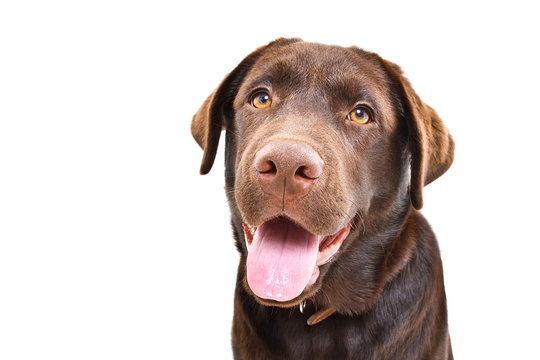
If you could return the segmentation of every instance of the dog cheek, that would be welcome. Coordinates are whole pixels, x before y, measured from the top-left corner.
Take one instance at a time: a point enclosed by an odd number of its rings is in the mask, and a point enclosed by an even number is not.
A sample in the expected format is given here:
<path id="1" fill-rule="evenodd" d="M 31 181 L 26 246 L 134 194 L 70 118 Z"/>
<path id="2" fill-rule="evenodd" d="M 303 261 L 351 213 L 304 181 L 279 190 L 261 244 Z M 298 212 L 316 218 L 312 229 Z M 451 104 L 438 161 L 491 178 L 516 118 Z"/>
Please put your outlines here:
<path id="1" fill-rule="evenodd" d="M 323 223 L 333 228 L 325 228 L 323 233 L 334 233 L 344 226 L 354 215 L 356 211 L 355 207 L 357 202 L 355 191 L 355 181 L 351 178 L 350 166 L 348 169 L 348 162 L 342 161 L 338 156 L 327 162 L 327 175 L 321 191 L 322 202 L 317 205 L 324 219 Z"/>
<path id="2" fill-rule="evenodd" d="M 260 206 L 261 200 L 265 195 L 262 191 L 255 176 L 254 169 L 252 165 L 253 161 L 252 156 L 245 156 L 252 152 L 247 151 L 242 154 L 239 154 L 239 158 L 236 175 L 234 195 L 237 206 L 242 217 L 243 222 L 255 226 L 259 225 L 260 220 L 264 218 L 265 207 Z"/>
<path id="3" fill-rule="evenodd" d="M 342 168 L 348 170 L 342 172 L 344 178 L 342 184 L 338 184 L 348 196 L 349 201 L 353 212 L 365 212 L 369 207 L 373 185 L 368 165 L 363 157 L 356 156 L 352 152 L 343 163 Z"/>
<path id="4" fill-rule="evenodd" d="M 252 224 L 251 219 L 246 219 L 246 216 L 253 215 L 257 210 L 254 205 L 253 196 L 252 182 L 248 181 L 249 174 L 245 168 L 244 163 L 241 158 L 238 163 L 235 182 L 234 196 L 236 201 L 236 204 L 240 211 L 240 214 L 242 214 L 243 222 L 247 223 Z"/>

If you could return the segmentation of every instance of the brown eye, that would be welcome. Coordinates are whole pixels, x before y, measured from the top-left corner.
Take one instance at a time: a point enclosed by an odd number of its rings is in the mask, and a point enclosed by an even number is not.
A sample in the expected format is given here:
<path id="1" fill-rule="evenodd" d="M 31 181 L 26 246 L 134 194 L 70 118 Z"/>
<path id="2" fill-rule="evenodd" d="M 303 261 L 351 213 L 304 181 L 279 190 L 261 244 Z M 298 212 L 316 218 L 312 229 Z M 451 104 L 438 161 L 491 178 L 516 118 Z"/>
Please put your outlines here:
<path id="1" fill-rule="evenodd" d="M 353 121 L 358 124 L 363 125 L 367 124 L 371 119 L 369 111 L 364 107 L 359 106 L 349 113 L 347 117 L 348 119 Z"/>
<path id="2" fill-rule="evenodd" d="M 270 95 L 266 92 L 260 91 L 262 92 L 257 92 L 252 98 L 251 102 L 252 106 L 253 106 L 258 109 L 263 109 L 267 108 L 271 105 L 272 101 Z"/>

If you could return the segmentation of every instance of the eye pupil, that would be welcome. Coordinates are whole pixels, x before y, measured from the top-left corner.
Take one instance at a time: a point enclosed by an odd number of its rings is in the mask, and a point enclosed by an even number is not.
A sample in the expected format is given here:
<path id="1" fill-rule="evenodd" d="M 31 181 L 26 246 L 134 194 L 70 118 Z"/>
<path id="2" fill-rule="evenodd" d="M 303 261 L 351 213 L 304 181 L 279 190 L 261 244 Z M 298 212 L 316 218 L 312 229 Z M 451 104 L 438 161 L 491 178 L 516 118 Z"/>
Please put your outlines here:
<path id="1" fill-rule="evenodd" d="M 263 104 L 264 104 L 269 101 L 269 95 L 267 94 L 261 94 L 259 97 L 259 102 Z"/>

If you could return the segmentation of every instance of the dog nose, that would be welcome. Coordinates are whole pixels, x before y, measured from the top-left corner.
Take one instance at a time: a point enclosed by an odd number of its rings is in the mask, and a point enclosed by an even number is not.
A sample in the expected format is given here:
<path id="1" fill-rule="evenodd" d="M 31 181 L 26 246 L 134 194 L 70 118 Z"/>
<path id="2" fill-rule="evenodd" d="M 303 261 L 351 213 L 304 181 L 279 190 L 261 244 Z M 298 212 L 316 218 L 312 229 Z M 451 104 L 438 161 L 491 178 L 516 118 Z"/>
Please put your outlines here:
<path id="1" fill-rule="evenodd" d="M 304 143 L 300 143 L 289 141 L 277 140 L 269 143 L 259 150 L 256 154 L 254 162 L 254 166 L 261 186 L 265 192 L 275 196 L 279 199 L 284 202 L 297 199 L 306 195 L 312 187 L 316 180 L 322 175 L 324 163 L 318 153 L 310 146 Z"/>

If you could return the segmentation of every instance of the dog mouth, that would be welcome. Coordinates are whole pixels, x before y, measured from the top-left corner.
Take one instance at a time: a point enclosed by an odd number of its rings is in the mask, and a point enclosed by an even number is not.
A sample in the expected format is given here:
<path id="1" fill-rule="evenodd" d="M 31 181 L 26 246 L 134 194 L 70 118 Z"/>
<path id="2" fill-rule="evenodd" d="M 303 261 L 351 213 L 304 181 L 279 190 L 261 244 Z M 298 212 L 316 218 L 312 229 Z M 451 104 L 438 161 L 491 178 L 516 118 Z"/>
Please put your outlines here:
<path id="1" fill-rule="evenodd" d="M 350 231 L 351 222 L 334 234 L 329 236 L 313 234 L 286 217 L 282 216 L 270 220 L 257 227 L 243 224 L 248 251 L 247 264 L 247 283 L 255 295 L 261 298 L 282 302 L 289 301 L 297 297 L 308 287 L 314 284 L 319 276 L 319 267 L 329 262 L 337 253 Z"/>

